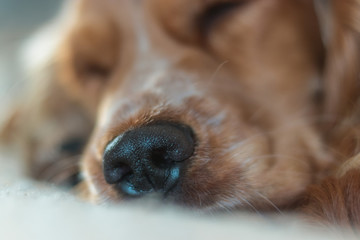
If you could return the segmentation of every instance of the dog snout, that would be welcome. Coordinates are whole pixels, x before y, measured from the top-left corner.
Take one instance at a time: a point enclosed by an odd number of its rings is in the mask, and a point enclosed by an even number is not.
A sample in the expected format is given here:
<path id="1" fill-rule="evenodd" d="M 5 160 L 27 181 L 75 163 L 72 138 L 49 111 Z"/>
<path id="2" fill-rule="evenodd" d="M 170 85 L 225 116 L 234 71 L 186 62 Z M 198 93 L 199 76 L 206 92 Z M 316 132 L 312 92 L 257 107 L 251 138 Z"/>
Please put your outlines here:
<path id="1" fill-rule="evenodd" d="M 153 191 L 167 193 L 177 185 L 183 172 L 187 161 L 194 154 L 195 143 L 193 131 L 189 126 L 177 123 L 161 122 L 139 127 L 128 131 L 112 140 L 105 148 L 103 166 L 105 180 L 110 184 L 113 184 L 119 193 L 129 196 L 139 196 Z"/>

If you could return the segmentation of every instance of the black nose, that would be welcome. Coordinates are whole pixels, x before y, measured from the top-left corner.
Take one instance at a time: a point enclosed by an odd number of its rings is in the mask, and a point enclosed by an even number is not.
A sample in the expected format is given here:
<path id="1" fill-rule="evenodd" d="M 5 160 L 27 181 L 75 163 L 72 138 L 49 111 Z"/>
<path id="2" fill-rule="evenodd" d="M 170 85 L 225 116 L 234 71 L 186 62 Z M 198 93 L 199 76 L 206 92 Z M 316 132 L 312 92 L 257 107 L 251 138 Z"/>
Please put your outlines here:
<path id="1" fill-rule="evenodd" d="M 190 158 L 194 151 L 194 139 L 192 129 L 185 125 L 166 122 L 162 122 L 144 126 L 128 131 L 117 137 L 107 145 L 104 154 L 103 166 L 105 179 L 109 184 L 114 184 L 119 191 L 126 195 L 133 196 L 137 196 L 154 191 L 167 192 L 171 190 L 178 182 L 186 160 Z"/>

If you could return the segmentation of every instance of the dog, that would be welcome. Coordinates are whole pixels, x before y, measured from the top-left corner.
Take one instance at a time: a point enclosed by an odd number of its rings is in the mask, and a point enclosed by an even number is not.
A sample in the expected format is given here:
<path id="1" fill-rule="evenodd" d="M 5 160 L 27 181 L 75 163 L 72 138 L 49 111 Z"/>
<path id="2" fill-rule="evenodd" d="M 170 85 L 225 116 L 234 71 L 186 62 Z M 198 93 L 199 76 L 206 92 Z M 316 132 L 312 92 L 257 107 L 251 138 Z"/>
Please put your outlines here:
<path id="1" fill-rule="evenodd" d="M 359 64 L 360 2 L 356 0 L 313 1 L 309 0 L 211 0 L 207 1 L 165 0 L 79 0 L 66 3 L 63 12 L 30 42 L 26 56 L 32 79 L 25 102 L 14 110 L 2 134 L 4 139 L 16 138 L 26 150 L 28 172 L 33 178 L 77 186 L 78 192 L 88 200 L 97 203 L 108 201 L 125 201 L 155 193 L 163 199 L 188 207 L 207 211 L 245 209 L 257 211 L 272 211 L 280 209 L 296 209 L 310 217 L 334 223 L 355 225 L 360 223 L 360 205 L 356 200 L 360 176 L 357 144 L 359 124 L 357 107 L 359 84 Z M 352 164 L 341 165 L 349 158 Z"/>

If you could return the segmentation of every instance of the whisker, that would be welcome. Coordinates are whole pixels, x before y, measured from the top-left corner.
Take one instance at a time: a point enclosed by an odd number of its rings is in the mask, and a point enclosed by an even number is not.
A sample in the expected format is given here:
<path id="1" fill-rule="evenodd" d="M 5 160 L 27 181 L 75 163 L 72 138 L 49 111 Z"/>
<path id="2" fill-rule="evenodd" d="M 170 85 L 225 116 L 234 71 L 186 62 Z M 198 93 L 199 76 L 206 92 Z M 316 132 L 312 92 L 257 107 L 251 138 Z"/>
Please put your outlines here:
<path id="1" fill-rule="evenodd" d="M 224 204 L 220 202 L 216 202 L 216 206 L 220 208 L 222 210 L 226 210 L 224 211 L 228 214 L 233 214 L 232 208 L 227 206 Z"/>
<path id="2" fill-rule="evenodd" d="M 284 216 L 283 212 L 268 198 L 262 194 L 258 191 L 255 191 L 255 193 L 271 205 L 281 216 Z"/>
<path id="3" fill-rule="evenodd" d="M 254 210 L 256 214 L 262 217 L 264 217 L 264 216 L 254 205 L 249 202 L 251 201 L 249 201 L 240 195 L 241 196 L 238 196 L 241 200 L 249 206 L 250 206 L 250 208 Z"/>
<path id="4" fill-rule="evenodd" d="M 72 156 L 55 161 L 52 162 L 41 169 L 37 174 L 38 177 L 46 181 L 52 182 L 54 181 L 56 182 L 60 182 L 64 180 L 77 172 L 78 172 L 79 165 L 78 167 L 78 161 L 81 155 L 77 154 Z"/>
<path id="5" fill-rule="evenodd" d="M 209 85 L 213 83 L 216 78 L 216 76 L 220 71 L 229 61 L 230 60 L 226 60 L 221 63 L 219 65 L 214 72 L 211 77 L 209 81 Z"/>

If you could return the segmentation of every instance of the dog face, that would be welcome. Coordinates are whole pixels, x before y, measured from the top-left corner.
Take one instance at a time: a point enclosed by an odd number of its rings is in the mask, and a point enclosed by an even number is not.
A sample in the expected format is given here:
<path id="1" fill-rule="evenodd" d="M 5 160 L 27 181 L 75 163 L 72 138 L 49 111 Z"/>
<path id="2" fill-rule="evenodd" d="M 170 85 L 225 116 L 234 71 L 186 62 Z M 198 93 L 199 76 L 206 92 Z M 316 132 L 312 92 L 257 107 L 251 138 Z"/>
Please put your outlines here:
<path id="1" fill-rule="evenodd" d="M 54 54 L 56 80 L 69 98 L 81 105 L 92 117 L 95 123 L 92 135 L 82 157 L 81 167 L 88 196 L 92 201 L 120 200 L 156 192 L 183 205 L 209 209 L 226 208 L 269 208 L 289 204 L 313 181 L 328 163 L 328 156 L 324 153 L 318 133 L 312 121 L 317 110 L 316 96 L 319 89 L 323 57 L 323 48 L 312 2 L 304 0 L 290 0 L 204 1 L 176 0 L 171 1 L 157 0 L 140 1 L 120 0 L 80 0 L 71 4 L 60 43 Z"/>

